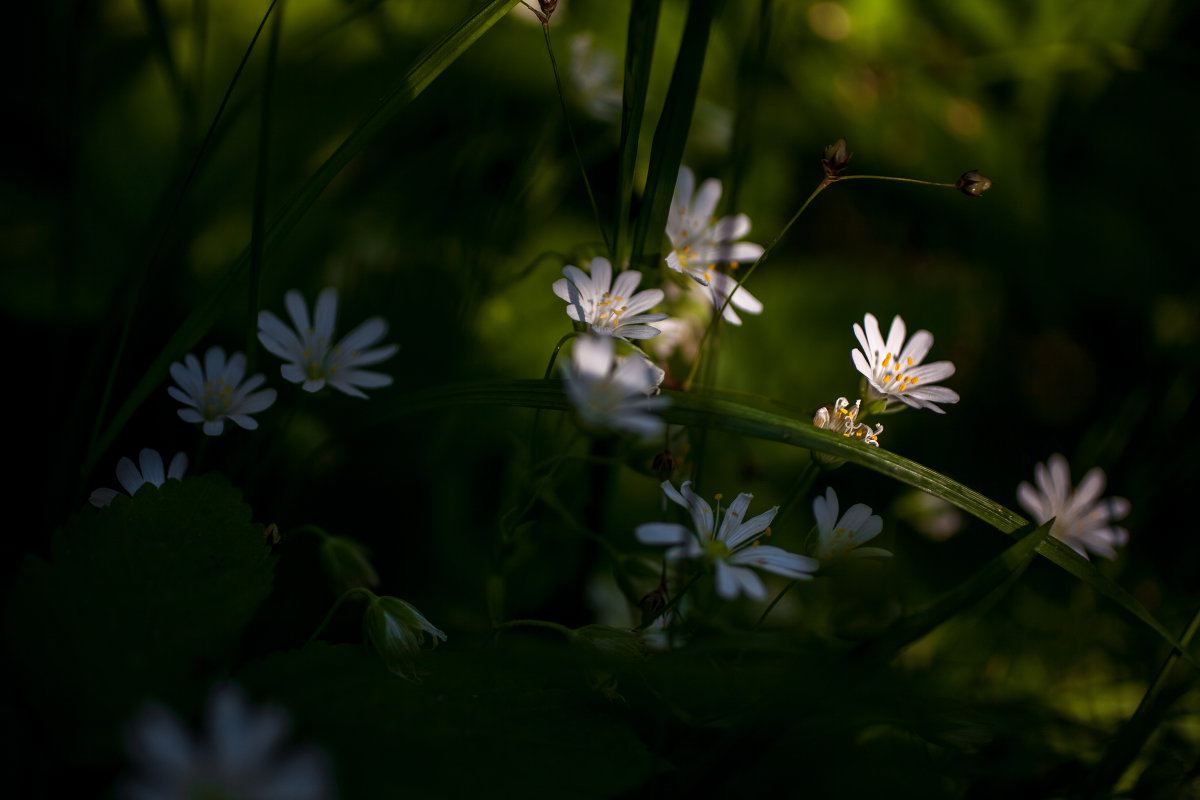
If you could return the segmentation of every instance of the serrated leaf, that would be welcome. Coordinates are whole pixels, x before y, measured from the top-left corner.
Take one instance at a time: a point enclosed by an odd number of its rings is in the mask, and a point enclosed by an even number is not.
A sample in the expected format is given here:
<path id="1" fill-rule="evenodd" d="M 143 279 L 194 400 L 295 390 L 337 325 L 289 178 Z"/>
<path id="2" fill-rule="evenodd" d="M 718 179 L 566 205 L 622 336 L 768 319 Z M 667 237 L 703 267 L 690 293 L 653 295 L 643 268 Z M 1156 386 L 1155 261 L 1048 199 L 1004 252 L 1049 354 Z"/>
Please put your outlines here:
<path id="1" fill-rule="evenodd" d="M 198 666 L 218 664 L 272 588 L 274 559 L 264 541 L 262 526 L 251 522 L 251 510 L 223 477 L 214 474 L 166 482 L 161 489 L 145 484 L 132 499 L 120 494 L 109 507 L 98 510 L 88 508 L 72 516 L 54 536 L 50 561 L 30 555 L 23 563 L 5 603 L 5 643 L 30 705 L 43 720 L 55 720 L 64 746 L 85 757 L 103 757 L 116 741 L 115 732 L 145 696 L 168 697 L 188 682 Z"/>

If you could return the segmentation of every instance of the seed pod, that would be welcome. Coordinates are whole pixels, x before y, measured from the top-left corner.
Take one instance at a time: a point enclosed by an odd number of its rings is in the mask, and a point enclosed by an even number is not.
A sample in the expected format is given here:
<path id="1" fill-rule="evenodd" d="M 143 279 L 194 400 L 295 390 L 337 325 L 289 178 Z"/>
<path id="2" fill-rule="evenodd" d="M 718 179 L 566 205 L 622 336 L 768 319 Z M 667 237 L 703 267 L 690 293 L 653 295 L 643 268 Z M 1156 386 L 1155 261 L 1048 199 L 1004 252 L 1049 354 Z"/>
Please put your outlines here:
<path id="1" fill-rule="evenodd" d="M 992 184 L 992 180 L 973 170 L 963 174 L 957 181 L 955 185 L 958 190 L 967 195 L 973 197 L 981 197 L 984 192 L 991 188 Z"/>
<path id="2" fill-rule="evenodd" d="M 852 157 L 853 153 L 849 152 L 845 138 L 840 138 L 835 142 L 825 147 L 823 152 L 822 165 L 827 176 L 832 177 L 836 176 L 845 169 Z"/>

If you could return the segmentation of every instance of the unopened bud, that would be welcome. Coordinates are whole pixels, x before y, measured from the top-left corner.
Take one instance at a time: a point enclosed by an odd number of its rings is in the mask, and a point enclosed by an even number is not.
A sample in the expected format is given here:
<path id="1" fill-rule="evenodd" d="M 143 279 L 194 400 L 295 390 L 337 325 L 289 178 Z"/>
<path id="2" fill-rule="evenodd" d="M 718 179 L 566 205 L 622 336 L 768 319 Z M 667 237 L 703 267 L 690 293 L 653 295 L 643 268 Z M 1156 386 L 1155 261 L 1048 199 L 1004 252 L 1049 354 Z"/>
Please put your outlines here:
<path id="1" fill-rule="evenodd" d="M 967 195 L 973 197 L 981 197 L 984 192 L 991 188 L 992 184 L 992 180 L 973 170 L 963 174 L 957 181 L 955 185 L 958 190 Z"/>
<path id="2" fill-rule="evenodd" d="M 418 676 L 417 663 L 427 633 L 434 647 L 439 640 L 445 641 L 447 635 L 427 621 L 413 606 L 398 598 L 371 595 L 372 599 L 364 615 L 364 629 L 366 637 L 383 659 L 389 670 L 402 677 L 414 679 Z"/>
<path id="3" fill-rule="evenodd" d="M 669 448 L 655 455 L 652 464 L 652 468 L 656 475 L 662 480 L 669 480 L 673 477 L 678 465 L 675 457 Z"/>
<path id="4" fill-rule="evenodd" d="M 556 9 L 559 0 L 539 0 L 539 5 L 543 14 L 547 22 Z"/>
<path id="5" fill-rule="evenodd" d="M 826 175 L 832 177 L 836 176 L 845 169 L 852 157 L 853 153 L 849 152 L 845 138 L 840 138 L 835 142 L 825 147 L 823 154 L 822 164 Z"/>
<path id="6" fill-rule="evenodd" d="M 319 548 L 320 557 L 338 592 L 354 588 L 379 586 L 380 578 L 369 560 L 369 550 L 356 540 L 344 536 L 324 535 Z"/>

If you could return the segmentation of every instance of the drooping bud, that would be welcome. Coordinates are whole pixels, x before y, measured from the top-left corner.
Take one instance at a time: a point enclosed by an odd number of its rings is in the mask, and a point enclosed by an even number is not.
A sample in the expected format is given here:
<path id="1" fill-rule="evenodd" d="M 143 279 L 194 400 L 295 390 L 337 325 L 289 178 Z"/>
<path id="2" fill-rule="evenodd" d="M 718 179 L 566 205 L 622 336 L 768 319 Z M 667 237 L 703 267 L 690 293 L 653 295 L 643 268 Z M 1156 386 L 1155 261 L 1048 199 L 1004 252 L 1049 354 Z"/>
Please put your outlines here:
<path id="1" fill-rule="evenodd" d="M 352 538 L 327 534 L 322 536 L 319 552 L 322 561 L 338 592 L 361 587 L 374 587 L 379 585 L 380 579 L 369 559 L 369 549 Z"/>
<path id="2" fill-rule="evenodd" d="M 364 615 L 364 630 L 367 638 L 382 658 L 390 671 L 406 679 L 416 679 L 418 673 L 417 664 L 425 638 L 425 634 L 429 633 L 434 647 L 439 640 L 446 641 L 446 634 L 434 626 L 409 603 L 394 597 L 379 597 L 372 594 L 372 600 Z"/>
<path id="3" fill-rule="evenodd" d="M 544 16 L 547 23 L 550 17 L 556 9 L 559 0 L 539 0 L 539 5 Z"/>
<path id="4" fill-rule="evenodd" d="M 662 480 L 671 480 L 678 466 L 676 458 L 669 448 L 655 455 L 652 464 L 652 468 L 655 474 Z"/>
<path id="5" fill-rule="evenodd" d="M 972 197 L 981 197 L 983 193 L 992 187 L 992 181 L 974 170 L 962 174 L 955 184 L 956 188 L 961 192 Z"/>
<path id="6" fill-rule="evenodd" d="M 847 148 L 847 144 L 845 138 L 840 138 L 835 142 L 825 147 L 823 152 L 822 165 L 827 176 L 834 177 L 846 168 L 853 155 Z"/>

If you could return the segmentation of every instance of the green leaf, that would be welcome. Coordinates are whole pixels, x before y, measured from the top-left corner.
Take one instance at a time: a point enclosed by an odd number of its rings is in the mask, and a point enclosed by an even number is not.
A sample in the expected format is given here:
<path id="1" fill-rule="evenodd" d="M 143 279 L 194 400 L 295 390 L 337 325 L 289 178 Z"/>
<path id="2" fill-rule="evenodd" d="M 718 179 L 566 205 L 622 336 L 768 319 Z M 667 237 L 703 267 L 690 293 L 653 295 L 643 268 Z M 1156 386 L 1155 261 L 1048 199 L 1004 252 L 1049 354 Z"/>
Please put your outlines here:
<path id="1" fill-rule="evenodd" d="M 403 109 L 516 4 L 519 0 L 491 0 L 424 52 L 408 71 L 395 89 L 381 100 L 288 202 L 269 226 L 263 243 L 264 259 L 268 258 L 331 182 Z M 166 376 L 171 363 L 179 360 L 198 343 L 233 300 L 232 295 L 245 279 L 250 260 L 250 249 L 248 245 L 239 256 L 219 286 L 193 310 L 167 342 L 117 411 L 105 431 L 89 449 L 83 472 L 88 473 L 142 403 Z"/>
<path id="2" fill-rule="evenodd" d="M 1035 556 L 1037 548 L 1046 540 L 1053 523 L 1052 520 L 1028 532 L 1017 542 L 1006 549 L 968 579 L 925 608 L 893 623 L 882 635 L 856 649 L 854 655 L 868 662 L 888 662 L 903 648 L 923 637 L 954 616 L 995 591 L 1007 588 L 1016 581 Z"/>
<path id="3" fill-rule="evenodd" d="M 653 260 L 657 259 L 658 248 L 665 226 L 695 106 L 715 5 L 714 0 L 694 0 L 689 5 L 683 36 L 667 96 L 653 139 L 646 188 L 634 232 L 631 265 L 642 264 L 649 238 L 654 237 L 651 242 Z"/>
<path id="4" fill-rule="evenodd" d="M 1010 536 L 1031 523 L 1003 505 L 931 469 L 882 448 L 873 447 L 814 426 L 808 418 L 798 419 L 730 399 L 706 394 L 663 391 L 672 404 L 660 414 L 670 423 L 721 430 L 822 452 L 875 471 L 946 500 Z M 368 427 L 398 416 L 450 404 L 471 405 L 500 405 L 549 409 L 570 408 L 558 381 L 526 380 L 450 386 L 404 396 L 381 408 L 383 412 L 365 423 Z M 1102 574 L 1097 567 L 1051 536 L 1038 543 L 1037 552 L 1125 609 L 1150 628 L 1195 666 L 1200 666 L 1184 646 L 1129 593 Z"/>
<path id="5" fill-rule="evenodd" d="M 30 555 L 22 565 L 5 603 L 5 645 L 28 702 L 41 720 L 53 720 L 64 748 L 83 758 L 104 757 L 117 740 L 116 731 L 148 696 L 167 698 L 187 684 L 198 668 L 218 665 L 271 589 L 274 559 L 265 543 L 263 527 L 251 521 L 251 510 L 223 477 L 214 474 L 166 482 L 160 490 L 147 483 L 132 499 L 120 494 L 108 508 L 79 511 L 53 537 L 50 561 Z"/>
<path id="6" fill-rule="evenodd" d="M 616 231 L 613 243 L 614 254 L 618 267 L 623 261 L 621 245 L 626 233 L 631 202 L 632 184 L 641 127 L 645 109 L 661 4 L 661 0 L 644 0 L 633 4 L 630 11 L 625 58 L 622 101 L 622 115 L 618 162 Z"/>

